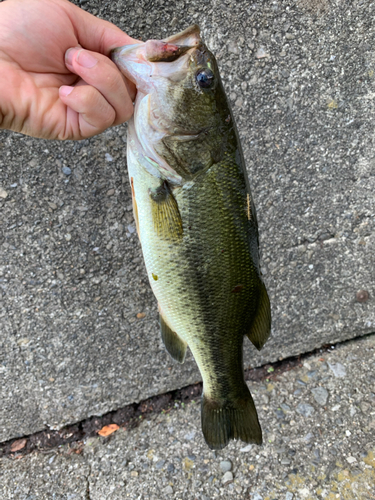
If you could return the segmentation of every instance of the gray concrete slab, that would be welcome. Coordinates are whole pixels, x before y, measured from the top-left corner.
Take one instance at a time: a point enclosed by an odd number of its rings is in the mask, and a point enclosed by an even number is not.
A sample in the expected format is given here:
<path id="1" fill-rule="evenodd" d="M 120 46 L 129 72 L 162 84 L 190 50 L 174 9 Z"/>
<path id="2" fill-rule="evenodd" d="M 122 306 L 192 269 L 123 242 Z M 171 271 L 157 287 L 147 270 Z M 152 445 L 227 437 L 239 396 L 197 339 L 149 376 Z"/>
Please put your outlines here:
<path id="1" fill-rule="evenodd" d="M 51 451 L 46 454 L 36 453 L 19 458 L 4 458 L 0 460 L 0 490 L 2 499 L 33 500 L 61 499 L 78 500 L 170 499 L 203 500 L 215 498 L 234 498 L 252 500 L 313 500 L 320 499 L 371 500 L 374 495 L 375 473 L 374 400 L 375 336 L 340 345 L 331 352 L 320 353 L 303 360 L 303 365 L 270 379 L 249 384 L 257 406 L 264 433 L 264 444 L 260 447 L 233 441 L 225 450 L 214 453 L 207 448 L 201 434 L 199 401 L 175 408 L 166 414 L 155 414 L 132 430 L 120 429 L 106 438 L 96 437 Z"/>
<path id="2" fill-rule="evenodd" d="M 246 342 L 245 365 L 252 366 L 314 349 L 320 345 L 372 332 L 375 328 L 374 287 L 375 224 L 373 131 L 375 74 L 373 14 L 375 5 L 368 0 L 339 2 L 316 1 L 202 2 L 132 0 L 108 3 L 92 1 L 81 6 L 113 22 L 133 36 L 141 38 L 161 38 L 198 21 L 208 44 L 217 55 L 223 78 L 237 118 L 258 213 L 265 278 L 270 294 L 273 317 L 273 336 L 259 355 Z M 0 375 L 0 440 L 32 433 L 44 428 L 57 428 L 199 380 L 199 374 L 190 356 L 183 367 L 176 366 L 164 351 L 158 333 L 156 305 L 149 288 L 134 227 L 125 159 L 126 127 L 121 126 L 83 143 L 61 143 L 36 140 L 4 131 L 0 132 L 0 214 L 0 310 L 1 328 Z M 366 302 L 358 302 L 355 295 L 362 289 L 370 294 Z"/>

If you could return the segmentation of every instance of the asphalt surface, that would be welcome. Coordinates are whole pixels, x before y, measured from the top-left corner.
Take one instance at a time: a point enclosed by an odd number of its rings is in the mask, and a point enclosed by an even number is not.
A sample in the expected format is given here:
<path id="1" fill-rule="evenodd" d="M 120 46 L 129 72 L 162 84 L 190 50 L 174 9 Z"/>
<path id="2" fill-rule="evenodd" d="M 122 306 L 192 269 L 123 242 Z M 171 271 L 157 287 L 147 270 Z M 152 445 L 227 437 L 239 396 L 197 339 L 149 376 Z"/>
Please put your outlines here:
<path id="1" fill-rule="evenodd" d="M 375 181 L 373 152 L 375 4 L 369 1 L 317 1 L 201 2 L 132 0 L 108 3 L 93 1 L 81 4 L 84 9 L 113 22 L 134 37 L 159 39 L 199 22 L 208 45 L 217 56 L 222 76 L 238 123 L 259 220 L 263 269 L 271 300 L 273 320 L 272 337 L 259 355 L 245 342 L 245 367 L 259 365 L 375 331 L 374 200 Z M 4 131 L 0 132 L 0 379 L 0 441 L 54 429 L 199 381 L 200 376 L 190 355 L 182 367 L 174 364 L 164 350 L 158 332 L 156 304 L 149 287 L 134 226 L 125 161 L 126 126 L 120 126 L 88 141 L 59 143 L 37 140 Z"/>
<path id="2" fill-rule="evenodd" d="M 214 498 L 234 498 L 250 500 L 372 500 L 375 496 L 375 392 L 375 335 L 355 340 L 304 358 L 298 366 L 281 374 L 269 366 L 267 379 L 249 383 L 259 414 L 264 436 L 264 444 L 260 447 L 236 441 L 220 452 L 211 452 L 203 441 L 200 425 L 200 397 L 187 404 L 175 404 L 168 411 L 150 413 L 134 428 L 121 428 L 106 437 L 93 437 L 66 445 L 22 455 L 22 449 L 0 459 L 0 495 L 3 500 L 89 500 L 160 499 L 206 500 Z"/>

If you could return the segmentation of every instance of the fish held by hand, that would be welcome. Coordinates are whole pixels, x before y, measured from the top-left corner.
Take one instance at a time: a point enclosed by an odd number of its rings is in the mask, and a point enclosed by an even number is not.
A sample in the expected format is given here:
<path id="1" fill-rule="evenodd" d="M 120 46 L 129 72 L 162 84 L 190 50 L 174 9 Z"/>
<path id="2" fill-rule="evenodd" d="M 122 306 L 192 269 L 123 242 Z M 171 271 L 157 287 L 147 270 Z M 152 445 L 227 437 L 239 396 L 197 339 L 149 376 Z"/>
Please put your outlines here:
<path id="1" fill-rule="evenodd" d="M 253 400 L 244 378 L 243 361 L 243 339 L 246 335 L 257 349 L 261 349 L 269 336 L 271 322 L 270 305 L 259 267 L 258 232 L 257 219 L 238 134 L 219 74 L 215 58 L 202 41 L 199 28 L 195 25 L 162 41 L 154 40 L 115 49 L 111 57 L 120 69 L 137 87 L 134 116 L 129 123 L 127 153 L 129 175 L 131 182 L 134 214 L 150 283 L 159 305 L 161 335 L 166 348 L 174 359 L 183 364 L 188 345 L 197 363 L 203 379 L 203 394 L 201 412 L 203 436 L 211 449 L 222 449 L 232 439 L 261 444 L 262 434 Z"/>

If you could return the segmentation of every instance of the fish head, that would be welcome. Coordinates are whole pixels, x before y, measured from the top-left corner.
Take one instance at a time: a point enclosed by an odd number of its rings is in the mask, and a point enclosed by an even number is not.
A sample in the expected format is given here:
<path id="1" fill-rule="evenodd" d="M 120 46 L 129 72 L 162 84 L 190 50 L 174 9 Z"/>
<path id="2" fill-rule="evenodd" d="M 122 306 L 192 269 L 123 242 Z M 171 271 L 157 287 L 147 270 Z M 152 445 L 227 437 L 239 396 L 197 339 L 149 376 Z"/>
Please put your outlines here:
<path id="1" fill-rule="evenodd" d="M 146 42 L 118 48 L 112 51 L 112 58 L 125 76 L 135 83 L 137 90 L 134 117 L 134 122 L 136 135 L 145 155 L 161 173 L 161 177 L 175 183 L 191 180 L 202 171 L 221 160 L 225 150 L 235 144 L 233 120 L 221 81 L 216 60 L 201 39 L 199 27 L 195 25 L 164 40 L 150 40 Z"/>

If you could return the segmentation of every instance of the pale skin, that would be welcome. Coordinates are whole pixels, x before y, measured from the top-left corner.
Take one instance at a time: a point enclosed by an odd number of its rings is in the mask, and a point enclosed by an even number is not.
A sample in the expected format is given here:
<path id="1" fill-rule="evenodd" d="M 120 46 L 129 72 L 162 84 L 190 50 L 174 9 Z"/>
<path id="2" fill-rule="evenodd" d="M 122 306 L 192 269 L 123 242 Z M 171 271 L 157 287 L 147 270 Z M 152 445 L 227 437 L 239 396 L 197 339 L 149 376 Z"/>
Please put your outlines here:
<path id="1" fill-rule="evenodd" d="M 134 85 L 123 76 L 109 57 L 112 48 L 138 42 L 110 23 L 99 19 L 77 7 L 66 0 L 7 0 L 0 3 L 0 127 L 32 136 L 48 139 L 77 140 L 88 138 L 101 132 L 107 128 L 127 121 L 133 114 Z"/>

